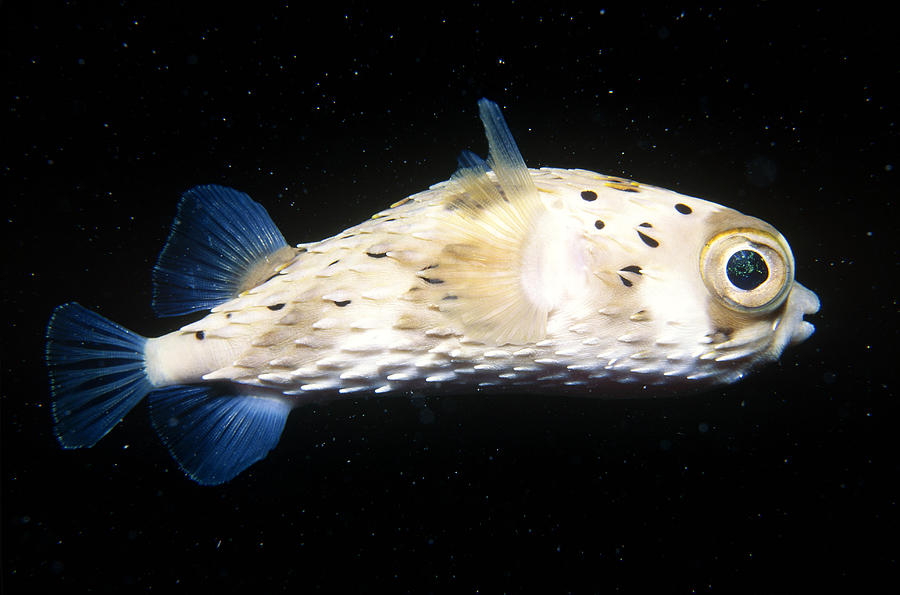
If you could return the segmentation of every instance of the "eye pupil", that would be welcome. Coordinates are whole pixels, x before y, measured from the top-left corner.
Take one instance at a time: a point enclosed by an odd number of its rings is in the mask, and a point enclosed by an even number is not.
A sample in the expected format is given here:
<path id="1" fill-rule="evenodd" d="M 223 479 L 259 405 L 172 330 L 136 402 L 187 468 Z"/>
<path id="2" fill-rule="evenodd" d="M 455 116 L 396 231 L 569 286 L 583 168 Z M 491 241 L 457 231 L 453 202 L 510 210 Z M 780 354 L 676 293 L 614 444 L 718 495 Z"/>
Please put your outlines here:
<path id="1" fill-rule="evenodd" d="M 729 258 L 726 269 L 728 280 L 736 287 L 743 290 L 751 290 L 760 286 L 768 279 L 769 271 L 764 259 L 759 253 L 751 250 L 741 250 L 736 252 Z"/>

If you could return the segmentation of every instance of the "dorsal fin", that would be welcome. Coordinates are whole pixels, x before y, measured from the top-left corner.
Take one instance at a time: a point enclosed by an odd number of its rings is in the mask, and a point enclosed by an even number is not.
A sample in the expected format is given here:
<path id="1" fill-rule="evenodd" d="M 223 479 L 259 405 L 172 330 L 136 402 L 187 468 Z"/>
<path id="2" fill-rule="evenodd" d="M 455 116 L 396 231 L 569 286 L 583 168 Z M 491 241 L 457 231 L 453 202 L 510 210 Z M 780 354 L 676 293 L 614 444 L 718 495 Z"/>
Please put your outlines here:
<path id="1" fill-rule="evenodd" d="M 543 206 L 529 172 L 496 103 L 483 99 L 479 103 L 480 116 L 485 128 L 490 152 L 486 163 L 467 151 L 460 158 L 460 168 L 451 178 L 460 190 L 449 199 L 448 205 L 453 211 L 448 225 L 449 241 L 442 253 L 439 275 L 456 299 L 443 303 L 441 309 L 461 323 L 465 333 L 473 338 L 500 343 L 524 343 L 536 341 L 545 335 L 548 309 L 529 297 L 523 282 L 523 268 L 526 264 L 528 247 Z"/>
<path id="2" fill-rule="evenodd" d="M 224 186 L 206 185 L 195 187 L 183 194 L 172 229 L 153 272 L 153 308 L 159 316 L 174 316 L 212 308 L 232 299 L 245 290 L 255 286 L 273 274 L 279 265 L 286 263 L 295 255 L 263 207 L 254 201 L 246 194 Z"/>

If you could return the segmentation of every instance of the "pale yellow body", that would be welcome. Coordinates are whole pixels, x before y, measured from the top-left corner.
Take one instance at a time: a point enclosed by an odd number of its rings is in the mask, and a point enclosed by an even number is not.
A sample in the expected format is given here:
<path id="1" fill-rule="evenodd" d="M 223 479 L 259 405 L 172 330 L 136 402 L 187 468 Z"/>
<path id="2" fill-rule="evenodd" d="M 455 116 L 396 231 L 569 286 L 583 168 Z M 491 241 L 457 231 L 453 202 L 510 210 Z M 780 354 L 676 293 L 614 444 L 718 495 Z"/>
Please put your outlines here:
<path id="1" fill-rule="evenodd" d="M 496 104 L 484 99 L 477 102 L 490 149 L 487 161 L 465 151 L 451 179 L 402 200 L 363 223 L 319 242 L 289 247 L 261 205 L 234 189 L 213 185 L 199 186 L 184 193 L 168 240 L 154 271 L 154 309 L 162 316 L 210 310 L 204 318 L 164 336 L 148 340 L 74 303 L 58 306 L 48 323 L 47 355 L 56 435 L 67 449 L 94 445 L 146 396 L 156 431 L 187 475 L 205 486 L 227 482 L 276 447 L 291 408 L 301 402 L 440 386 L 442 391 L 471 391 L 490 386 L 600 396 L 662 385 L 684 388 L 736 381 L 754 365 L 777 359 L 787 345 L 805 340 L 815 330 L 803 317 L 819 310 L 817 296 L 794 280 L 795 262 L 786 240 L 771 225 L 714 203 L 586 170 L 528 169 Z"/>
<path id="2" fill-rule="evenodd" d="M 718 231 L 751 227 L 778 234 L 770 225 L 708 201 L 588 171 L 545 168 L 527 170 L 536 191 L 517 197 L 491 172 L 488 182 L 456 179 L 440 183 L 329 239 L 299 246 L 291 260 L 272 264 L 272 278 L 213 310 L 205 318 L 146 344 L 148 376 L 156 386 L 222 380 L 292 395 L 393 391 L 438 382 L 472 385 L 519 385 L 543 389 L 577 387 L 602 393 L 606 381 L 646 384 L 732 382 L 757 363 L 777 359 L 787 343 L 803 341 L 814 330 L 802 317 L 819 309 L 816 295 L 795 282 L 780 307 L 761 314 L 737 312 L 718 303 L 701 276 L 700 254 Z"/>

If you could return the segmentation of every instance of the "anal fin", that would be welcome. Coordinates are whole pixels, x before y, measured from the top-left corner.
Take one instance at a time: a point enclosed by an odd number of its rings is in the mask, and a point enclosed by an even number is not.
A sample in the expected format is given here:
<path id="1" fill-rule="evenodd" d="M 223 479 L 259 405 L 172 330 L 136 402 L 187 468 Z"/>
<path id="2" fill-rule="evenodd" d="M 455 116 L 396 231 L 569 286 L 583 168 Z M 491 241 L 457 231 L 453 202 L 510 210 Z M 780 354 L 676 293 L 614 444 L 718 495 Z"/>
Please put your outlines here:
<path id="1" fill-rule="evenodd" d="M 291 407 L 288 401 L 279 397 L 240 395 L 227 392 L 227 388 L 214 386 L 175 386 L 153 392 L 149 397 L 151 418 L 153 425 L 181 469 L 192 479 L 203 485 L 216 485 L 230 480 L 254 463 L 264 458 L 278 443 Z"/>
<path id="2" fill-rule="evenodd" d="M 254 201 L 246 194 L 224 186 L 207 185 L 194 187 L 183 195 L 170 233 L 153 273 L 153 307 L 159 316 L 174 316 L 212 308 L 235 297 L 242 291 L 259 284 L 295 255 L 263 207 Z"/>

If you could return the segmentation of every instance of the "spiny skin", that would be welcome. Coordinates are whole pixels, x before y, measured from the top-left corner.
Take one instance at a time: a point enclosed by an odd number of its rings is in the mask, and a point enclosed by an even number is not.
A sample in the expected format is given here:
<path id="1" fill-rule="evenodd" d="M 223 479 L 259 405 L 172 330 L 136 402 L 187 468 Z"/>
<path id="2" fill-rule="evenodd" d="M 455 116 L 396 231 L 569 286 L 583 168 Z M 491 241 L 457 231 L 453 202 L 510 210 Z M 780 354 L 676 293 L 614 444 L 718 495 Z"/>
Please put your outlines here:
<path id="1" fill-rule="evenodd" d="M 521 222 L 527 233 L 517 234 L 519 221 L 478 203 L 453 179 L 403 200 L 365 222 L 320 242 L 299 245 L 289 263 L 271 266 L 271 279 L 212 310 L 205 318 L 147 343 L 147 370 L 155 386 L 225 380 L 244 385 L 249 393 L 271 392 L 317 399 L 362 391 L 380 393 L 442 382 L 465 386 L 506 385 L 544 390 L 612 392 L 612 385 L 703 384 L 735 381 L 754 365 L 778 358 L 787 344 L 804 340 L 813 329 L 802 317 L 819 309 L 815 294 L 795 282 L 780 308 L 761 314 L 746 314 L 721 306 L 704 283 L 698 262 L 710 239 L 723 230 L 752 227 L 782 237 L 769 224 L 708 201 L 588 171 L 545 168 L 528 170 L 538 191 L 539 203 Z"/>

